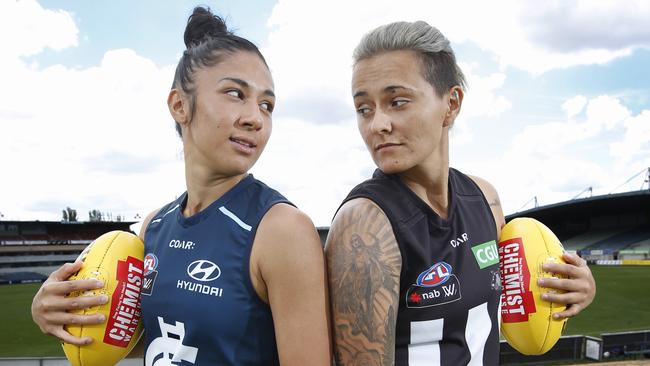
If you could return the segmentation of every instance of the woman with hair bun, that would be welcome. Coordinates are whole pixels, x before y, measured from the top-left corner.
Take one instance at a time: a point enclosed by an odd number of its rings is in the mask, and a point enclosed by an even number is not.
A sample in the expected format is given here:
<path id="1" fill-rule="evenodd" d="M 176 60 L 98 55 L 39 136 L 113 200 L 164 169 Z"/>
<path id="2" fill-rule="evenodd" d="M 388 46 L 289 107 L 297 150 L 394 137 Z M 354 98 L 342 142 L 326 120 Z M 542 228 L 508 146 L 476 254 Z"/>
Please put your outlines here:
<path id="1" fill-rule="evenodd" d="M 145 244 L 145 261 L 154 265 L 147 268 L 148 285 L 143 289 L 142 310 L 145 333 L 144 350 L 145 364 L 212 365 L 331 365 L 326 278 L 324 256 L 317 233 L 310 219 L 280 194 L 247 173 L 260 156 L 270 136 L 272 112 L 275 104 L 274 85 L 268 66 L 258 48 L 249 41 L 230 32 L 222 19 L 203 7 L 196 7 L 189 18 L 184 37 L 187 48 L 180 59 L 167 103 L 184 147 L 186 190 L 180 197 L 148 215 L 139 234 Z M 65 265 L 53 273 L 36 295 L 32 307 L 33 318 L 42 331 L 74 344 L 88 344 L 92 339 L 75 337 L 65 331 L 64 324 L 99 324 L 106 320 L 96 315 L 76 315 L 65 312 L 73 307 L 72 300 L 64 297 L 71 287 L 84 291 L 101 287 L 93 280 L 65 281 L 69 276 L 80 268 L 80 263 Z M 77 297 L 80 307 L 89 307 L 108 302 L 105 297 Z"/>

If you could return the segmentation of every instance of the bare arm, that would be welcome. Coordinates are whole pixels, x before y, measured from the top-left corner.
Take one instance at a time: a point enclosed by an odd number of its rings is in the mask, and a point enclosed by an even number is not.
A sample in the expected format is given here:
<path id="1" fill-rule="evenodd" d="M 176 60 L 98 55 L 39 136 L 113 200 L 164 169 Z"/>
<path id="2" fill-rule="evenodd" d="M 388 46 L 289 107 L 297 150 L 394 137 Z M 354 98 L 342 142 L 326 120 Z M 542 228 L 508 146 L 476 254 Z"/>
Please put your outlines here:
<path id="1" fill-rule="evenodd" d="M 501 234 L 501 230 L 505 223 L 505 219 L 502 208 L 500 200 L 498 194 L 496 190 L 490 183 L 483 179 L 474 175 L 469 177 L 478 185 L 486 199 L 492 212 L 496 224 L 497 234 L 497 238 L 499 238 Z"/>
<path id="2" fill-rule="evenodd" d="M 391 225 L 382 210 L 368 199 L 355 199 L 344 204 L 337 214 L 331 226 L 326 245 L 334 336 L 335 361 L 337 365 L 379 365 L 386 366 L 394 364 L 395 338 L 401 264 L 401 255 Z"/>
<path id="3" fill-rule="evenodd" d="M 268 300 L 272 312 L 280 363 L 284 365 L 331 365 L 331 351 L 325 261 L 322 247 L 316 229 L 308 217 L 294 207 L 284 204 L 277 204 L 271 208 L 262 220 L 258 229 L 251 256 L 251 269 L 254 285 L 263 300 Z"/>

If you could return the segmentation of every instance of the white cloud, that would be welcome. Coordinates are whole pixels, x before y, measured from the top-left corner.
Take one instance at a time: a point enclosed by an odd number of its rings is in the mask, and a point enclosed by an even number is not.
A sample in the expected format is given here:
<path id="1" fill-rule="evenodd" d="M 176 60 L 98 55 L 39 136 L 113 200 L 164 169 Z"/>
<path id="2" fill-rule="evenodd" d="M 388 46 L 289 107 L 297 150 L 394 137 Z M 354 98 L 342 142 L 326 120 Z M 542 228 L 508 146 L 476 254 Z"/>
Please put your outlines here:
<path id="1" fill-rule="evenodd" d="M 592 186 L 595 194 L 606 194 L 631 175 L 644 167 L 650 166 L 650 110 L 645 110 L 635 116 L 615 97 L 604 95 L 589 99 L 582 96 L 576 96 L 565 101 L 562 105 L 566 113 L 566 120 L 527 126 L 513 138 L 514 143 L 501 158 L 498 165 L 490 165 L 491 177 L 496 177 L 493 182 L 500 192 L 506 213 L 516 211 L 530 198 L 537 196 L 541 204 L 547 204 L 572 198 L 585 188 Z M 595 149 L 601 156 L 594 156 Z M 608 149 L 607 140 L 612 140 Z"/>
<path id="2" fill-rule="evenodd" d="M 44 9 L 34 0 L 5 0 L 0 3 L 0 42 L 2 46 L 3 58 L 7 56 L 27 56 L 37 54 L 45 48 L 60 50 L 77 45 L 78 29 L 70 13 L 62 10 L 54 10 Z"/>
<path id="3" fill-rule="evenodd" d="M 617 158 L 622 165 L 629 165 L 636 160 L 641 160 L 646 162 L 647 167 L 650 167 L 650 110 L 645 110 L 638 115 L 629 118 L 624 121 L 626 132 L 623 140 L 615 142 L 610 145 L 610 149 L 611 155 Z"/>
<path id="4" fill-rule="evenodd" d="M 358 132 L 355 122 L 350 120 L 336 125 L 317 125 L 294 119 L 274 119 L 273 133 L 265 152 L 252 171 L 255 176 L 279 191 L 310 216 L 317 226 L 328 226 L 334 213 L 344 198 L 355 185 L 370 177 L 375 167 Z"/>
<path id="5" fill-rule="evenodd" d="M 107 51 L 98 66 L 76 69 L 60 65 L 43 68 L 25 63 L 18 56 L 41 48 L 62 45 L 74 46 L 74 42 L 66 42 L 66 33 L 40 43 L 25 39 L 25 49 L 0 59 L 0 78 L 4 81 L 0 93 L 0 153 L 3 157 L 3 188 L 0 194 L 1 210 L 7 219 L 59 219 L 63 204 L 78 209 L 81 220 L 85 219 L 88 210 L 95 208 L 133 217 L 134 213 L 145 214 L 183 190 L 183 170 L 179 155 L 181 144 L 174 131 L 173 122 L 166 109 L 166 96 L 174 73 L 171 67 L 158 67 L 150 60 L 127 49 Z M 26 19 L 35 19 L 43 14 L 53 13 L 34 6 L 28 8 L 32 13 L 20 14 Z M 67 26 L 68 19 L 55 12 L 51 27 Z"/>
<path id="6" fill-rule="evenodd" d="M 454 43 L 471 42 L 494 55 L 503 67 L 511 66 L 537 74 L 557 68 L 566 68 L 577 65 L 603 64 L 620 57 L 628 56 L 636 48 L 650 46 L 650 30 L 646 23 L 650 16 L 650 7 L 646 1 L 632 1 L 622 4 L 618 1 L 574 1 L 545 3 L 509 0 L 496 2 L 475 1 L 451 2 L 410 1 L 399 6 L 392 1 L 351 1 L 335 0 L 318 3 L 295 0 L 280 0 L 274 9 L 268 24 L 272 30 L 269 39 L 269 60 L 281 60 L 286 64 L 273 69 L 280 80 L 293 74 L 298 83 L 290 83 L 296 89 L 315 78 L 320 86 L 339 88 L 337 81 L 349 74 L 350 56 L 353 49 L 362 34 L 383 23 L 400 20 L 424 20 L 437 27 Z"/>
<path id="7" fill-rule="evenodd" d="M 608 50 L 612 51 L 642 46 L 650 46 L 650 27 L 648 27 L 648 20 L 650 13 L 650 3 L 643 0 L 620 1 L 614 0 L 602 0 L 598 1 L 582 0 L 571 0 L 567 1 L 550 1 L 541 6 L 536 2 L 525 2 L 523 14 L 523 24 L 532 41 L 539 44 L 545 48 L 558 52 L 569 52 L 592 49 Z"/>
<path id="8" fill-rule="evenodd" d="M 497 94 L 504 84 L 507 76 L 503 73 L 494 73 L 484 76 L 477 74 L 472 64 L 459 63 L 466 77 L 468 84 L 468 90 L 463 101 L 462 114 L 462 118 L 487 117 L 497 116 L 511 108 L 511 102 L 503 96 Z"/>
<path id="9" fill-rule="evenodd" d="M 562 104 L 562 108 L 566 113 L 569 118 L 577 115 L 582 112 L 587 103 L 587 98 L 582 95 L 578 95 L 569 99 Z"/>

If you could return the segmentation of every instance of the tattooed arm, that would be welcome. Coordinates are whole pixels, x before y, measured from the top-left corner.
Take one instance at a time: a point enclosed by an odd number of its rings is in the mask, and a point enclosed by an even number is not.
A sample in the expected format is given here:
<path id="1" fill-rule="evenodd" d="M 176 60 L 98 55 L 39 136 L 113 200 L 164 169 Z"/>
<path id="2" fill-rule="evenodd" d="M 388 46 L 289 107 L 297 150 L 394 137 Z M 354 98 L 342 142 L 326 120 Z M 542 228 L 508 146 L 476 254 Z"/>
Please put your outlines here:
<path id="1" fill-rule="evenodd" d="M 350 365 L 389 366 L 394 364 L 395 332 L 399 292 L 399 282 L 401 266 L 401 255 L 390 223 L 383 211 L 370 200 L 361 198 L 346 202 L 338 212 L 331 226 L 325 248 L 328 263 L 330 298 L 333 324 L 335 360 L 337 365 Z"/>

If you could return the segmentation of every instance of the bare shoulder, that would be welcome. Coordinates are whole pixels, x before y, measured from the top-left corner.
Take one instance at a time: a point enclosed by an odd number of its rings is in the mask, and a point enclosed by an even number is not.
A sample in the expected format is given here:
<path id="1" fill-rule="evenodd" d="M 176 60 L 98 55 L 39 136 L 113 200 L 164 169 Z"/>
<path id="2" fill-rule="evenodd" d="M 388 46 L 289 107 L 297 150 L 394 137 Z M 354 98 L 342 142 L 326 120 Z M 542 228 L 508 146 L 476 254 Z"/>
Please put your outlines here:
<path id="1" fill-rule="evenodd" d="M 484 179 L 480 177 L 472 175 L 468 175 L 479 187 L 488 201 L 488 202 L 492 202 L 496 198 L 498 201 L 498 196 L 497 192 L 495 188 L 491 183 Z"/>
<path id="2" fill-rule="evenodd" d="M 147 215 L 143 221 L 138 235 L 143 242 L 145 240 L 145 236 L 146 230 L 149 224 L 155 215 L 159 212 L 160 208 L 157 209 L 153 211 L 152 211 Z"/>
<path id="3" fill-rule="evenodd" d="M 306 214 L 295 207 L 285 203 L 279 203 L 270 208 L 261 221 L 259 226 L 257 235 L 263 240 L 270 239 L 274 241 L 274 246 L 286 246 L 305 245 L 305 237 L 311 238 L 318 237 L 314 224 Z M 311 241 L 306 242 L 310 244 L 315 244 Z"/>
<path id="4" fill-rule="evenodd" d="M 351 230 L 362 230 L 371 233 L 381 233 L 386 234 L 387 229 L 392 234 L 392 228 L 388 218 L 381 208 L 375 203 L 369 199 L 365 198 L 357 198 L 346 202 L 340 208 L 336 214 L 331 226 L 328 238 L 336 234 L 342 234 Z"/>
<path id="5" fill-rule="evenodd" d="M 359 251 L 365 251 L 364 255 L 371 256 L 373 260 L 377 260 L 382 266 L 386 265 L 394 269 L 398 269 L 397 274 L 401 269 L 401 255 L 392 227 L 388 218 L 381 208 L 371 200 L 364 198 L 357 198 L 344 203 L 335 216 L 329 231 L 325 247 L 327 257 L 332 261 L 328 263 L 331 270 L 336 272 L 338 265 L 342 263 L 347 256 L 356 256 Z M 387 257 L 392 260 L 386 262 Z"/>
<path id="6" fill-rule="evenodd" d="M 501 236 L 500 235 L 501 228 L 505 225 L 505 220 L 501 203 L 499 196 L 494 186 L 486 180 L 477 176 L 469 175 L 469 176 L 479 187 L 483 193 L 489 205 L 494 217 L 496 223 L 497 229 L 497 236 Z"/>
<path id="7" fill-rule="evenodd" d="M 259 268 L 261 275 L 268 281 L 276 269 L 281 269 L 287 265 L 296 266 L 300 263 L 315 265 L 323 261 L 323 251 L 317 231 L 310 218 L 296 207 L 283 203 L 272 206 L 261 220 L 255 237 L 251 259 L 251 264 Z M 321 268 L 325 265 L 320 263 Z"/>

